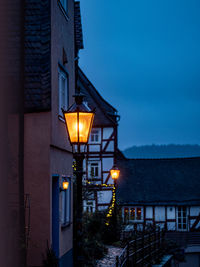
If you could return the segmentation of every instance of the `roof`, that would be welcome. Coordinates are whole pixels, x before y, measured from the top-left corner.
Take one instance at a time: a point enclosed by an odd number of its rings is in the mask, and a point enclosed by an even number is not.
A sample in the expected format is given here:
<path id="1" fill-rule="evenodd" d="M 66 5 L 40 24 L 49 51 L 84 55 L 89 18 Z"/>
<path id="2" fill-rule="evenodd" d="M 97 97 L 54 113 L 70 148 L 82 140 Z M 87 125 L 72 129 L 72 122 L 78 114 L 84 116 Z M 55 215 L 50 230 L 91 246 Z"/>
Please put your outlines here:
<path id="1" fill-rule="evenodd" d="M 81 18 L 80 7 L 80 3 L 81 2 L 78 1 L 74 2 L 74 8 L 75 16 L 74 14 L 75 30 L 75 40 L 76 48 L 79 50 L 84 48 L 83 41 L 82 27 Z"/>
<path id="2" fill-rule="evenodd" d="M 48 110 L 51 108 L 51 83 L 50 70 L 51 66 L 50 61 L 50 30 L 51 25 L 50 14 L 50 2 L 47 0 L 39 1 L 41 0 L 29 1 L 27 0 L 25 7 L 25 32 L 24 36 L 25 48 L 25 108 L 26 112 Z"/>
<path id="3" fill-rule="evenodd" d="M 121 171 L 118 181 L 117 198 L 121 205 L 135 205 L 139 204 L 148 205 L 174 205 L 172 204 L 182 205 L 186 204 L 191 205 L 200 205 L 200 157 L 190 158 L 162 159 L 127 159 L 120 154 L 117 160 L 117 165 Z"/>
<path id="4" fill-rule="evenodd" d="M 80 68 L 79 67 L 78 74 L 78 88 L 79 86 L 81 93 L 85 94 L 85 101 L 88 102 L 89 106 L 93 109 L 95 108 L 95 114 L 93 126 L 107 126 L 116 125 L 119 117 L 117 114 L 117 110 L 111 105 L 102 97 L 94 86 L 89 80 Z"/>

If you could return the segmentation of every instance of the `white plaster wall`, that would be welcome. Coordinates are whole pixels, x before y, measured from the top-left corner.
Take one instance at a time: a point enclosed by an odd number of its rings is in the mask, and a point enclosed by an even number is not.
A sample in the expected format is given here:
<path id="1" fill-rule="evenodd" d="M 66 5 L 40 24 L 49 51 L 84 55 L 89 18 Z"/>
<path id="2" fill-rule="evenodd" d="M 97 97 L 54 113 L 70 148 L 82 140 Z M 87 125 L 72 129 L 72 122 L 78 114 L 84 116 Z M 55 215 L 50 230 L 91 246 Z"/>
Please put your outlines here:
<path id="1" fill-rule="evenodd" d="M 107 209 L 109 207 L 107 206 L 98 206 L 98 210 L 101 211 L 103 211 Z"/>
<path id="2" fill-rule="evenodd" d="M 146 218 L 148 219 L 152 219 L 153 217 L 153 208 L 149 206 L 147 206 L 146 209 Z"/>
<path id="3" fill-rule="evenodd" d="M 83 171 L 86 171 L 86 159 L 84 159 L 83 162 Z"/>
<path id="4" fill-rule="evenodd" d="M 167 208 L 167 219 L 175 219 L 176 217 L 176 211 L 174 206 L 170 206 L 168 207 Z"/>
<path id="5" fill-rule="evenodd" d="M 96 144 L 98 145 L 89 145 L 89 152 L 100 152 L 100 145 Z"/>
<path id="6" fill-rule="evenodd" d="M 107 139 L 110 138 L 110 137 L 113 132 L 114 128 L 112 127 L 108 127 L 110 128 L 103 128 L 103 139 Z"/>
<path id="7" fill-rule="evenodd" d="M 137 225 L 137 229 L 138 231 L 142 231 L 143 229 L 143 224 L 138 223 Z"/>
<path id="8" fill-rule="evenodd" d="M 172 231 L 176 230 L 176 223 L 174 222 L 168 222 L 167 225 L 167 229 L 170 231 Z"/>
<path id="9" fill-rule="evenodd" d="M 192 227 L 195 221 L 195 219 L 191 219 L 193 220 L 190 220 L 189 225 L 190 229 Z"/>
<path id="10" fill-rule="evenodd" d="M 113 152 L 114 150 L 114 141 L 109 141 L 109 143 L 105 151 L 108 152 Z M 103 141 L 103 147 L 102 145 L 103 149 L 104 149 L 106 145 L 107 141 Z"/>
<path id="11" fill-rule="evenodd" d="M 98 202 L 99 204 L 106 203 L 110 203 L 110 202 L 112 198 L 112 190 L 108 190 L 104 191 L 99 191 L 97 192 Z"/>
<path id="12" fill-rule="evenodd" d="M 156 223 L 157 227 L 158 225 L 160 229 L 164 229 L 165 225 L 165 223 Z"/>
<path id="13" fill-rule="evenodd" d="M 146 225 L 147 227 L 153 224 L 153 221 L 149 221 L 145 223 L 147 224 Z"/>
<path id="14" fill-rule="evenodd" d="M 103 158 L 102 161 L 103 167 L 103 171 L 110 171 L 110 170 L 113 166 L 114 162 L 113 158 Z"/>
<path id="15" fill-rule="evenodd" d="M 200 206 L 193 206 L 195 207 L 190 207 L 190 216 L 198 216 L 200 212 Z"/>
<path id="16" fill-rule="evenodd" d="M 158 206 L 160 207 L 155 207 L 155 221 L 165 221 L 165 207 L 163 206 Z"/>
<path id="17" fill-rule="evenodd" d="M 112 178 L 113 177 L 109 177 L 107 184 L 114 184 L 114 182 Z M 103 181 L 105 184 L 106 178 L 107 180 L 108 173 L 104 173 L 103 176 Z"/>

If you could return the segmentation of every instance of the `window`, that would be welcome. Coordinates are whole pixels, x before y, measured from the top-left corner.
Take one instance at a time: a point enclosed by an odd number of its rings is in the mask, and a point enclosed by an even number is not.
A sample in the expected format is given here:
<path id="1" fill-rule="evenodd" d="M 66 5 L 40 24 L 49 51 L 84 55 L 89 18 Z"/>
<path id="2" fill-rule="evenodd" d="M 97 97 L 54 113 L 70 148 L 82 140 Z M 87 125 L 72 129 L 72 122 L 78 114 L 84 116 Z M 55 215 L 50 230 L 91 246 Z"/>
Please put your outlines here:
<path id="1" fill-rule="evenodd" d="M 93 213 L 91 212 L 95 211 L 95 206 L 93 201 L 86 201 L 86 212 L 89 213 Z"/>
<path id="2" fill-rule="evenodd" d="M 127 207 L 125 208 L 124 209 L 124 218 L 125 222 L 134 221 L 139 221 L 143 220 L 143 208 L 141 207 Z"/>
<path id="3" fill-rule="evenodd" d="M 91 131 L 90 138 L 90 142 L 93 143 L 99 143 L 100 141 L 100 131 L 97 129 L 92 129 Z"/>
<path id="4" fill-rule="evenodd" d="M 60 4 L 61 3 L 63 8 L 65 11 L 66 13 L 68 10 L 68 0 L 60 0 Z"/>
<path id="5" fill-rule="evenodd" d="M 71 183 L 70 178 L 67 178 L 67 182 L 68 180 L 69 184 L 68 189 L 61 192 L 62 196 L 62 200 L 61 204 L 62 206 L 61 213 L 61 224 L 64 226 L 69 224 L 70 222 L 71 205 Z M 67 177 L 62 177 L 62 182 L 64 178 L 66 179 L 66 178 Z"/>
<path id="6" fill-rule="evenodd" d="M 59 68 L 58 75 L 58 80 L 59 96 L 59 115 L 63 116 L 62 115 L 62 108 L 65 109 L 69 108 L 68 107 L 68 77 L 67 73 L 61 70 L 61 68 Z"/>
<path id="7" fill-rule="evenodd" d="M 90 162 L 89 165 L 89 177 L 91 178 L 95 178 L 99 177 L 99 162 Z"/>
<path id="8" fill-rule="evenodd" d="M 187 211 L 186 207 L 178 207 L 178 230 L 187 230 Z"/>

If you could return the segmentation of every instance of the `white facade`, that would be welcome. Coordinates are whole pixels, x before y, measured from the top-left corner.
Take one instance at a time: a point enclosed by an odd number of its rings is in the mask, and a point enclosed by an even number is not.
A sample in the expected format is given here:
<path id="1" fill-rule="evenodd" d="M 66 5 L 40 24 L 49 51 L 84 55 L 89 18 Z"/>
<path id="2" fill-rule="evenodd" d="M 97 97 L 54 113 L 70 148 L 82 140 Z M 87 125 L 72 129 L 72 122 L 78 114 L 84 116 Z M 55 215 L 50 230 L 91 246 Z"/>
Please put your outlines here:
<path id="1" fill-rule="evenodd" d="M 85 184 L 88 184 L 93 192 L 94 192 L 92 201 L 93 201 L 95 208 L 89 210 L 91 211 L 98 210 L 104 210 L 108 208 L 112 201 L 113 180 L 110 175 L 110 169 L 114 166 L 115 144 L 116 140 L 115 131 L 115 127 L 96 127 L 92 129 L 89 141 L 87 147 L 86 152 L 85 150 L 86 155 L 83 166 L 84 166 L 84 176 Z M 84 211 L 88 210 L 87 209 L 86 200 L 84 203 Z"/>
<path id="2" fill-rule="evenodd" d="M 200 206 L 137 206 L 131 205 L 133 206 L 122 206 L 122 216 L 125 223 L 130 224 L 134 224 L 136 229 L 138 230 L 145 227 L 149 225 L 159 226 L 162 230 L 164 228 L 169 231 L 193 231 L 197 230 L 200 226 Z"/>

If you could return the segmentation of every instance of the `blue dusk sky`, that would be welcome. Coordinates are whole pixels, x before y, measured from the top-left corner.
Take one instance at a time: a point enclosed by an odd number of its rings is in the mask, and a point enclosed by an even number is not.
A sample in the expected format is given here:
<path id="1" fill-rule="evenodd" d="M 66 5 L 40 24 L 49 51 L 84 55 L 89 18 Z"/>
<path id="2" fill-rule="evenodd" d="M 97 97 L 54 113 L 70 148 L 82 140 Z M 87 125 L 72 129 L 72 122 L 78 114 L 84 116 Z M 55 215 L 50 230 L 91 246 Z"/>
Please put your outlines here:
<path id="1" fill-rule="evenodd" d="M 81 8 L 84 43 L 84 49 L 80 53 L 80 66 L 87 76 L 104 98 L 117 109 L 121 118 L 119 124 L 119 148 L 123 149 L 134 145 L 157 144 L 200 144 L 200 14 L 200 0 L 195 0 L 81 0 Z"/>

